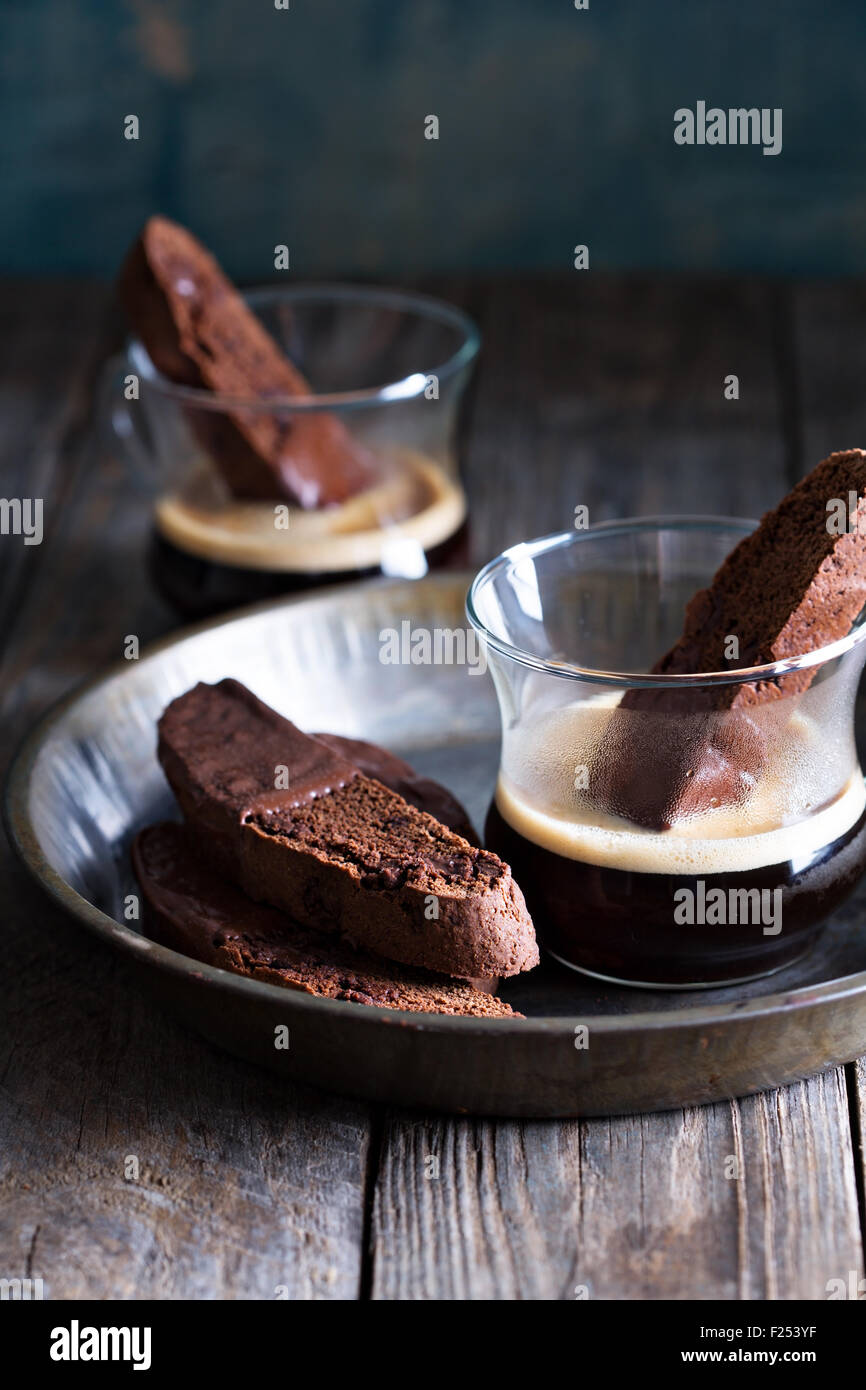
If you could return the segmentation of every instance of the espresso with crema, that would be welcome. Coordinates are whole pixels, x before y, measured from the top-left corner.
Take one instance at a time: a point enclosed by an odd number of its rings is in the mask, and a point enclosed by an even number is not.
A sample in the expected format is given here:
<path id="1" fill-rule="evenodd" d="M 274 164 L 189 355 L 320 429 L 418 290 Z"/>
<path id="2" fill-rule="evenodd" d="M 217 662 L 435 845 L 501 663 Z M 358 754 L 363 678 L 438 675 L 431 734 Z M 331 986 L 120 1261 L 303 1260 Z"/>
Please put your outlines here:
<path id="1" fill-rule="evenodd" d="M 684 987 L 744 980 L 788 964 L 808 950 L 826 918 L 849 894 L 866 866 L 866 789 L 858 767 L 826 802 L 826 760 L 837 754 L 840 768 L 846 765 L 846 750 L 828 748 L 825 735 L 819 745 L 816 723 L 801 711 L 793 714 L 770 753 L 766 770 L 751 795 L 740 804 L 717 808 L 661 831 L 648 830 L 600 811 L 580 770 L 590 767 L 616 699 L 603 699 L 541 712 L 522 729 L 507 731 L 502 769 L 486 826 L 486 844 L 509 863 L 524 892 L 542 944 L 561 961 L 611 980 Z"/>
<path id="2" fill-rule="evenodd" d="M 308 511 L 276 502 L 243 502 L 230 498 L 206 461 L 193 468 L 184 486 L 161 497 L 156 504 L 151 572 L 158 586 L 169 600 L 187 614 L 203 614 L 241 603 L 330 583 L 380 574 L 413 579 L 445 564 L 461 564 L 460 546 L 465 536 L 466 498 L 460 485 L 438 462 L 414 450 L 392 450 L 382 456 L 382 476 L 375 486 L 337 506 Z"/>

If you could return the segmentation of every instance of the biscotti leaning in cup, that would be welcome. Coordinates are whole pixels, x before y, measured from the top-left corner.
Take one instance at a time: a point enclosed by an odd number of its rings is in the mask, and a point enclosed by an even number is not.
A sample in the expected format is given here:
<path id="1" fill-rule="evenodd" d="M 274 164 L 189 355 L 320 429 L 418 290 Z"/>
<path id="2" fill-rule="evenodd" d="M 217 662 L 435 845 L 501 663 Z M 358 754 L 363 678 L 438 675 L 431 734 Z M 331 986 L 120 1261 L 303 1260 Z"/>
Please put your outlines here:
<path id="1" fill-rule="evenodd" d="M 661 676 L 733 671 L 799 658 L 846 637 L 866 604 L 866 451 L 850 450 L 831 454 L 798 484 L 727 557 L 708 587 L 697 592 L 687 606 L 682 634 L 651 670 Z M 644 687 L 627 691 L 608 727 L 590 778 L 597 801 L 616 815 L 654 829 L 664 829 L 701 813 L 750 799 L 767 765 L 770 744 L 783 740 L 798 693 L 807 690 L 819 672 L 818 664 L 800 667 L 740 683 L 676 689 Z M 678 721 L 677 738 L 670 739 L 671 719 Z M 627 717 L 636 712 L 646 716 L 640 720 Z"/>
<path id="2" fill-rule="evenodd" d="M 544 945 L 565 964 L 617 982 L 678 989 L 742 982 L 793 964 L 814 945 L 827 918 L 854 889 L 866 865 L 866 793 L 854 735 L 855 700 L 866 649 L 863 609 L 866 598 L 866 454 L 850 449 L 826 459 L 759 524 L 707 517 L 629 519 L 520 545 L 485 567 L 470 589 L 469 615 L 484 637 L 504 717 L 499 779 L 487 823 L 487 844 L 512 865 Z"/>
<path id="3" fill-rule="evenodd" d="M 125 411 L 125 442 L 158 472 L 151 574 L 162 592 L 190 617 L 271 595 L 376 573 L 417 579 L 433 567 L 464 562 L 466 505 L 456 459 L 456 411 L 478 349 L 477 329 L 459 309 L 426 296 L 375 287 L 283 285 L 240 294 L 208 251 L 187 230 L 161 217 L 150 218 L 124 264 L 119 289 L 134 336 L 128 347 L 125 379 L 139 382 L 141 400 L 116 402 L 111 420 Z"/>

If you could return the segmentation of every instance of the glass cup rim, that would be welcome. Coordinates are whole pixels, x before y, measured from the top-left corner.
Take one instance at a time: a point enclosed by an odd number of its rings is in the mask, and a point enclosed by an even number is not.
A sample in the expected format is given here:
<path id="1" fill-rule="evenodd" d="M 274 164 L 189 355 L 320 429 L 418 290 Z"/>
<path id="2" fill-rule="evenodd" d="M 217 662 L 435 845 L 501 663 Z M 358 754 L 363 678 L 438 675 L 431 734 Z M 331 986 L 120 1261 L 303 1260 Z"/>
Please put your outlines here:
<path id="1" fill-rule="evenodd" d="M 866 638 L 866 618 L 843 638 L 800 655 L 761 665 L 711 673 L 654 675 L 649 673 L 610 671 L 580 666 L 575 663 L 550 661 L 505 641 L 489 630 L 477 613 L 477 596 L 481 588 L 511 563 L 590 541 L 596 537 L 647 531 L 676 530 L 714 531 L 740 530 L 745 536 L 759 525 L 755 520 L 728 516 L 687 515 L 653 516 L 602 521 L 582 530 L 552 533 L 532 541 L 520 542 L 502 552 L 481 569 L 471 583 L 466 600 L 467 617 L 484 645 L 509 660 L 539 672 L 555 677 L 625 689 L 638 687 L 679 689 L 736 684 L 752 684 L 824 664 L 846 653 Z"/>
<path id="2" fill-rule="evenodd" d="M 265 285 L 241 291 L 243 298 L 254 308 L 272 303 L 298 304 L 310 300 L 334 304 L 363 305 L 370 308 L 390 308 L 450 326 L 462 335 L 460 346 L 444 362 L 430 365 L 425 372 L 415 372 L 374 387 L 356 390 L 267 399 L 229 396 L 198 387 L 182 385 L 171 381 L 156 368 L 140 339 L 132 334 L 126 342 L 126 357 L 143 361 L 147 386 L 176 401 L 200 409 L 223 412 L 240 410 L 271 414 L 282 411 L 297 413 L 323 411 L 342 411 L 406 401 L 423 396 L 430 374 L 446 381 L 473 362 L 480 348 L 481 340 L 480 330 L 472 318 L 456 305 L 421 292 L 385 287 L 327 282 L 318 282 L 284 287 Z"/>

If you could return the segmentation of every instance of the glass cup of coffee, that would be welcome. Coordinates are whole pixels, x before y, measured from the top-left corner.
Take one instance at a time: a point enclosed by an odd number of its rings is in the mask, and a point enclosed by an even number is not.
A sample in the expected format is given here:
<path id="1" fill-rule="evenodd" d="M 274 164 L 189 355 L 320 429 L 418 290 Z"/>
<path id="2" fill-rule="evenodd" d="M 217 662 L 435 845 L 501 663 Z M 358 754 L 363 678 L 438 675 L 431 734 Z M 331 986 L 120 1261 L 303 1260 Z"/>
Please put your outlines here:
<path id="1" fill-rule="evenodd" d="M 485 567 L 470 586 L 467 613 L 484 644 L 502 712 L 501 768 L 486 827 L 487 844 L 509 863 L 526 897 L 541 944 L 564 965 L 614 983 L 683 989 L 744 982 L 781 969 L 809 951 L 827 918 L 852 890 L 866 867 L 866 790 L 855 743 L 854 705 L 866 650 L 866 623 L 862 614 L 847 638 L 809 653 L 769 665 L 692 676 L 647 674 L 680 634 L 685 606 L 755 523 L 730 519 L 652 518 L 611 523 L 514 546 Z"/>
<path id="2" fill-rule="evenodd" d="M 158 589 L 183 616 L 203 616 L 237 605 L 322 584 L 380 574 L 417 579 L 435 567 L 466 563 L 466 500 L 460 480 L 455 443 L 458 408 L 481 342 L 475 324 L 458 308 L 424 295 L 380 288 L 328 285 L 257 290 L 244 296 L 263 324 L 314 388 L 316 394 L 284 400 L 239 400 L 169 381 L 154 366 L 141 342 L 133 338 L 106 374 L 104 415 L 138 474 L 154 491 L 151 575 Z M 250 499 L 233 495 L 225 476 L 237 463 L 237 424 L 265 417 L 271 430 L 290 432 L 300 423 L 327 420 L 328 438 L 351 436 L 370 462 L 370 483 L 337 505 L 303 507 L 278 496 Z"/>

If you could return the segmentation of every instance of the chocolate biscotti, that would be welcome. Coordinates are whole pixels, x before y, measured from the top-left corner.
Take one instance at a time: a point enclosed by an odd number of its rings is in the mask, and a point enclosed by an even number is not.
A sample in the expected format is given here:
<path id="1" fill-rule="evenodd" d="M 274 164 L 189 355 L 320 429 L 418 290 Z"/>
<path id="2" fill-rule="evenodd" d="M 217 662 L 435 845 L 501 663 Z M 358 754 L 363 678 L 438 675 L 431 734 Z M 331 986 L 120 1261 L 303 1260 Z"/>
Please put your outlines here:
<path id="1" fill-rule="evenodd" d="M 866 452 L 856 449 L 831 454 L 800 482 L 727 557 L 708 588 L 697 592 L 687 607 L 682 635 L 652 669 L 661 675 L 715 672 L 768 664 L 812 651 L 847 635 L 866 602 Z M 807 689 L 818 669 L 811 667 L 763 681 L 692 689 L 638 688 L 627 691 L 609 725 L 604 746 L 589 779 L 596 797 L 613 812 L 651 828 L 665 829 L 679 819 L 747 796 L 763 766 L 768 720 L 761 707 Z M 838 502 L 851 512 L 843 533 L 832 524 Z M 736 658 L 727 656 L 735 637 Z"/>
<path id="2" fill-rule="evenodd" d="M 300 926 L 275 909 L 251 902 L 242 892 L 210 871 L 194 852 L 187 828 L 175 823 L 162 823 L 142 830 L 133 844 L 133 863 L 148 909 L 148 927 L 159 941 L 198 960 L 256 979 L 313 995 L 399 1010 L 492 1018 L 520 1017 L 507 1003 L 459 981 L 386 962 L 349 947 L 335 938 Z"/>
<path id="3" fill-rule="evenodd" d="M 463 806 L 445 787 L 432 779 L 420 776 L 409 763 L 377 745 L 366 741 L 317 731 L 313 736 L 353 763 L 366 777 L 374 778 L 398 793 L 408 802 L 429 814 L 473 845 L 480 843 Z"/>
<path id="4" fill-rule="evenodd" d="M 251 897 L 281 909 L 303 926 L 335 932 L 352 945 L 402 963 L 460 977 L 508 976 L 533 967 L 539 960 L 534 931 L 521 893 L 508 868 L 498 857 L 475 847 L 319 740 L 307 736 L 232 679 L 213 686 L 200 684 L 168 706 L 159 723 L 159 758 L 200 850 L 214 868 Z"/>
<path id="5" fill-rule="evenodd" d="M 162 217 L 150 217 L 129 254 L 120 275 L 120 295 L 133 329 L 140 337 L 158 371 L 177 384 L 206 389 L 237 400 L 260 402 L 262 408 L 222 410 L 193 409 L 189 414 L 191 424 L 234 496 L 244 499 L 287 500 L 307 509 L 341 503 L 376 481 L 375 459 L 350 434 L 333 412 L 277 413 L 266 409 L 268 401 L 310 396 L 311 386 L 276 343 L 206 249 L 182 227 Z"/>

